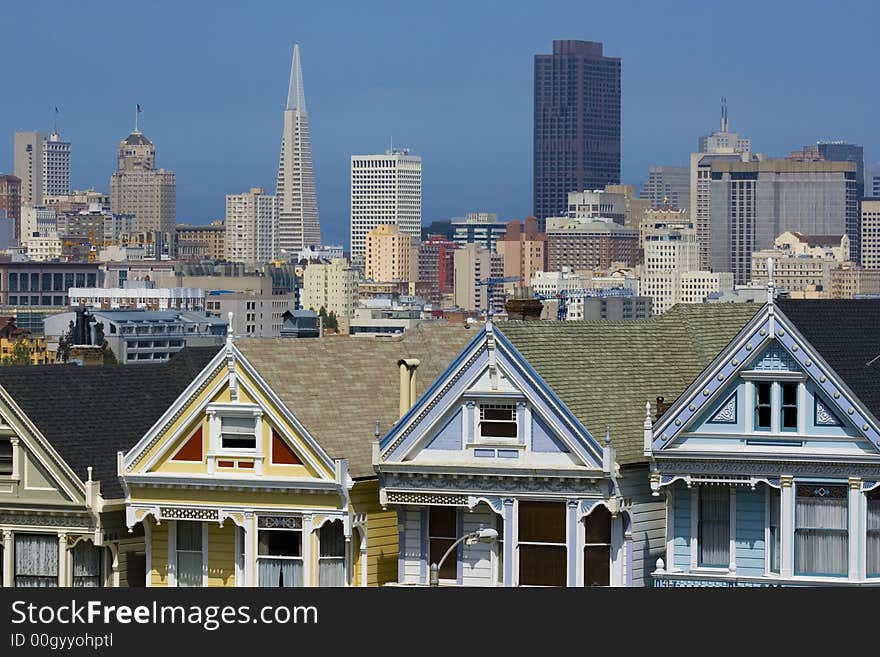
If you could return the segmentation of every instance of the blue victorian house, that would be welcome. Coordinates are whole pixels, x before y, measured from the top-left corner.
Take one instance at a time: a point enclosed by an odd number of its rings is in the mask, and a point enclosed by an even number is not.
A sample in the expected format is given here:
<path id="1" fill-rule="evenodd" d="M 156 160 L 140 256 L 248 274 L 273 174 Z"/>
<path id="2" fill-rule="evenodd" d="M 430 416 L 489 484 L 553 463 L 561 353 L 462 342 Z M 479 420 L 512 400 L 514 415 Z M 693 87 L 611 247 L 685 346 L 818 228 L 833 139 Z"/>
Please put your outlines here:
<path id="1" fill-rule="evenodd" d="M 652 494 L 665 500 L 666 550 L 653 572 L 654 586 L 880 585 L 880 338 L 880 300 L 774 300 L 771 284 L 767 303 L 727 346 L 655 422 L 649 407 L 644 423 L 644 455 L 649 461 Z"/>

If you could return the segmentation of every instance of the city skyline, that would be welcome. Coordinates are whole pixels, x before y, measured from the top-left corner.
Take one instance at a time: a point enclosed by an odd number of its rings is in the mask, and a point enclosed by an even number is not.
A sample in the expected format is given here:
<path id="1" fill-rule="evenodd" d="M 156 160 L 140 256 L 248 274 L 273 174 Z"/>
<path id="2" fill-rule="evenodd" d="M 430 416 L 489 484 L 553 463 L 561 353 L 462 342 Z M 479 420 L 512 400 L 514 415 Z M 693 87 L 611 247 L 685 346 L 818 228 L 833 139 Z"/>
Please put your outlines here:
<path id="1" fill-rule="evenodd" d="M 751 44 L 734 57 L 728 48 L 713 43 L 710 27 L 723 10 L 679 4 L 680 20 L 673 25 L 670 10 L 648 5 L 639 11 L 561 2 L 530 15 L 513 11 L 503 16 L 481 7 L 465 25 L 452 20 L 456 12 L 429 7 L 417 17 L 383 20 L 382 32 L 415 35 L 412 44 L 396 39 L 374 41 L 370 28 L 380 19 L 357 7 L 343 15 L 325 8 L 298 9 L 298 28 L 290 30 L 293 8 L 276 7 L 278 18 L 244 48 L 226 48 L 224 40 L 243 19 L 245 11 L 221 3 L 204 22 L 204 8 L 185 7 L 173 25 L 165 25 L 162 2 L 138 16 L 142 30 L 168 33 L 161 51 L 127 52 L 119 64 L 105 53 L 125 43 L 125 33 L 108 30 L 108 40 L 61 54 L 61 42 L 45 44 L 26 71 L 10 71 L 8 84 L 17 89 L 16 102 L 0 107 L 0 172 L 12 173 L 12 138 L 15 130 L 51 131 L 55 106 L 59 107 L 58 130 L 72 144 L 71 187 L 103 189 L 114 168 L 115 144 L 132 129 L 133 107 L 142 104 L 141 129 L 156 145 L 159 159 L 178 176 L 178 223 L 205 223 L 223 216 L 225 194 L 242 193 L 257 185 L 273 190 L 280 122 L 277 111 L 284 99 L 292 44 L 298 41 L 308 54 L 309 102 L 314 166 L 325 242 L 348 244 L 350 155 L 382 151 L 392 142 L 421 156 L 425 164 L 423 224 L 473 211 L 497 212 L 503 220 L 531 214 L 533 57 L 549 49 L 554 39 L 595 40 L 622 61 L 622 182 L 640 185 L 647 177 L 649 165 L 684 165 L 699 136 L 717 126 L 719 97 L 729 97 L 732 128 L 752 138 L 755 151 L 779 156 L 823 138 L 864 145 L 869 169 L 880 157 L 870 111 L 875 92 L 865 85 L 872 7 L 862 8 L 862 20 L 852 22 L 846 45 L 836 50 L 793 50 L 770 18 L 785 9 L 765 7 L 768 20 L 750 26 Z M 88 18 L 58 2 L 11 7 L 10 21 L 26 24 L 48 14 L 74 30 Z M 810 2 L 796 15 L 784 14 L 791 33 L 836 25 L 841 12 Z M 127 11 L 107 3 L 87 19 L 109 28 Z M 68 72 L 53 85 L 32 71 L 46 71 L 62 60 Z M 24 34 L 12 33 L 0 48 L 9 56 L 25 47 Z M 136 73 L 134 80 L 119 76 L 118 65 Z M 570 29 L 589 16 L 592 29 Z M 777 63 L 767 71 L 759 64 L 769 56 Z M 421 23 L 431 24 L 437 33 L 421 32 Z M 449 47 L 448 34 L 455 34 L 458 47 Z"/>

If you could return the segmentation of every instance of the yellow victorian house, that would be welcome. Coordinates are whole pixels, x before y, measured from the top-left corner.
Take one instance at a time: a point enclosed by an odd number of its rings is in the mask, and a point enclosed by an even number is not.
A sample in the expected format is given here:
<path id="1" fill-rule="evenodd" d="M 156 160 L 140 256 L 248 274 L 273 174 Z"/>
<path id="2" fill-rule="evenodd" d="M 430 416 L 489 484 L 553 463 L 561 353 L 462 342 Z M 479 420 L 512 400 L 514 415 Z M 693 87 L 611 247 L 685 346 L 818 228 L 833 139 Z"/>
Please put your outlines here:
<path id="1" fill-rule="evenodd" d="M 131 530 L 143 531 L 145 537 L 147 586 L 375 586 L 398 580 L 398 520 L 396 510 L 380 507 L 377 476 L 372 467 L 372 443 L 398 419 L 401 410 L 398 391 L 401 371 L 411 372 L 421 362 L 423 376 L 407 378 L 407 400 L 424 391 L 473 336 L 467 328 L 442 325 L 414 329 L 394 338 L 339 337 L 312 339 L 227 339 L 227 343 L 133 448 L 118 454 L 118 472 L 126 496 L 126 523 Z"/>

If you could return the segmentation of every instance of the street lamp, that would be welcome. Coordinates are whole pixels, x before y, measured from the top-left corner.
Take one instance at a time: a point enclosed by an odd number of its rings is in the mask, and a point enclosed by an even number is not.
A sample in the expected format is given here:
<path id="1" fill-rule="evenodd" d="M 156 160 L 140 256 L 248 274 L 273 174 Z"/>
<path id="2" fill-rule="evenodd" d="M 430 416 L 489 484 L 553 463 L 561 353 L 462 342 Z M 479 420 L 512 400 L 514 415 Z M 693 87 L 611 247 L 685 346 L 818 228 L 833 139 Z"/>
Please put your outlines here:
<path id="1" fill-rule="evenodd" d="M 497 530 L 490 528 L 482 528 L 469 533 L 456 540 L 447 550 L 441 559 L 439 563 L 432 563 L 430 567 L 429 584 L 432 588 L 439 586 L 439 572 L 444 562 L 451 552 L 463 541 L 468 545 L 472 545 L 478 542 L 489 544 L 493 543 L 497 540 L 498 534 Z"/>

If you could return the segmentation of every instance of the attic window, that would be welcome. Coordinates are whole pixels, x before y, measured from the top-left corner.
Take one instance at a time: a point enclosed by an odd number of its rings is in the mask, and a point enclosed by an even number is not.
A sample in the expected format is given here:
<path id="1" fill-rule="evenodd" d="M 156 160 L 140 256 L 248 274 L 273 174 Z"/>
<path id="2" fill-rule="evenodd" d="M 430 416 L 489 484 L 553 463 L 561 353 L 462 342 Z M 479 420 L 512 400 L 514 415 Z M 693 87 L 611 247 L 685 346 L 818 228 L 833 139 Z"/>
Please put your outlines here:
<path id="1" fill-rule="evenodd" d="M 9 437 L 0 437 L 0 475 L 11 475 L 13 471 L 13 453 L 11 441 Z"/>
<path id="2" fill-rule="evenodd" d="M 480 404 L 480 415 L 479 430 L 481 438 L 516 438 L 518 434 L 517 430 L 516 409 L 515 404 Z"/>
<path id="3" fill-rule="evenodd" d="M 221 416 L 221 445 L 222 449 L 246 449 L 251 450 L 256 449 L 256 418 L 252 416 Z"/>

